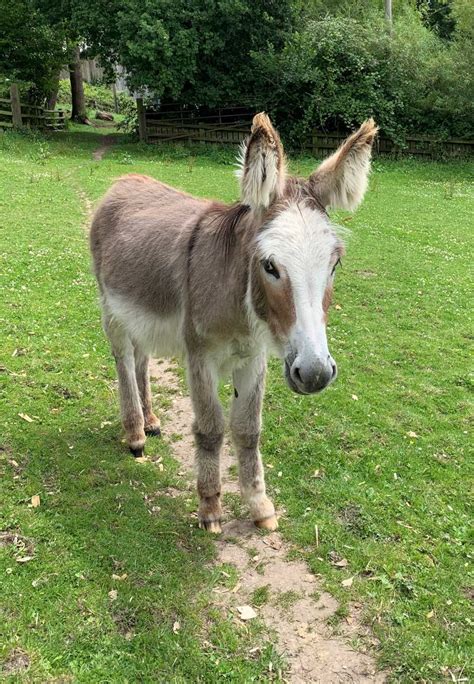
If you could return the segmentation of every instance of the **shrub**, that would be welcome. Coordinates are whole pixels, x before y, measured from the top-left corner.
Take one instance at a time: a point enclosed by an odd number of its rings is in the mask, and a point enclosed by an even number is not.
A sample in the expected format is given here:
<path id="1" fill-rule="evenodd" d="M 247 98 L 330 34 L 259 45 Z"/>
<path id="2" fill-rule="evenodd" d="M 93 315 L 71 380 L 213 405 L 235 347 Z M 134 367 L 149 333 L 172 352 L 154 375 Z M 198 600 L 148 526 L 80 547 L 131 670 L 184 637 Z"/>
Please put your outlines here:
<path id="1" fill-rule="evenodd" d="M 271 111 L 288 141 L 297 147 L 314 127 L 330 130 L 353 128 L 368 116 L 374 116 L 385 134 L 401 145 L 408 133 L 429 133 L 443 136 L 472 134 L 472 76 L 467 76 L 469 58 L 456 42 L 447 44 L 422 24 L 417 13 L 407 9 L 397 20 L 391 33 L 379 13 L 359 18 L 329 16 L 307 22 L 300 32 L 293 32 L 282 52 L 269 51 L 252 55 L 255 65 L 266 77 L 267 86 L 261 104 Z M 465 65 L 463 73 L 460 63 Z"/>

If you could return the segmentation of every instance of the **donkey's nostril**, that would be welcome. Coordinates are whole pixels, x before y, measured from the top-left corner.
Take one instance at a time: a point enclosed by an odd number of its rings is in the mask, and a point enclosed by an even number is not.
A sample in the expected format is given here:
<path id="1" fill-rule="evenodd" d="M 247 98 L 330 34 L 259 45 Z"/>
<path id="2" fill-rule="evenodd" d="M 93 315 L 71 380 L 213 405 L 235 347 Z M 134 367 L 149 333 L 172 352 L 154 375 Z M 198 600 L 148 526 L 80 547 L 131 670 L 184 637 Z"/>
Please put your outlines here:
<path id="1" fill-rule="evenodd" d="M 293 367 L 293 374 L 298 382 L 302 384 L 303 384 L 303 380 L 302 380 L 299 367 Z"/>
<path id="2" fill-rule="evenodd" d="M 331 365 L 332 369 L 332 375 L 331 380 L 332 378 L 333 380 L 337 373 L 337 366 L 333 361 Z"/>

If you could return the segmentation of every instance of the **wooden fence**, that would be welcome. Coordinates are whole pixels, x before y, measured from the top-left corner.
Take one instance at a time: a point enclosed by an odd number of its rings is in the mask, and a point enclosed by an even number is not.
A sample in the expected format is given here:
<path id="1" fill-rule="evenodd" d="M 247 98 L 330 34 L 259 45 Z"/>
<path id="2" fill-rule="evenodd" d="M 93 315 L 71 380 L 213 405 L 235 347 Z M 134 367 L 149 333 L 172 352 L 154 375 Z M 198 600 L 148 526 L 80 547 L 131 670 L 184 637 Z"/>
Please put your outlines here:
<path id="1" fill-rule="evenodd" d="M 248 108 L 240 107 L 206 110 L 202 108 L 171 105 L 162 106 L 159 111 L 146 111 L 141 100 L 137 100 L 140 139 L 149 143 L 190 141 L 195 143 L 226 144 L 238 145 L 249 135 L 253 111 Z M 404 147 L 397 146 L 391 139 L 379 135 L 376 140 L 374 154 L 405 154 L 428 158 L 437 158 L 441 156 L 456 157 L 463 157 L 474 154 L 474 140 L 453 139 L 449 140 L 441 140 L 427 136 L 408 136 Z M 322 132 L 315 129 L 309 138 L 302 142 L 300 149 L 318 157 L 323 157 L 334 151 L 347 138 L 347 132 Z"/>
<path id="2" fill-rule="evenodd" d="M 61 130 L 65 128 L 65 113 L 61 110 L 48 110 L 42 107 L 21 102 L 17 85 L 12 85 L 10 91 L 10 98 L 0 98 L 0 129 L 11 128 L 20 128 L 24 127 L 35 128 L 46 130 Z"/>

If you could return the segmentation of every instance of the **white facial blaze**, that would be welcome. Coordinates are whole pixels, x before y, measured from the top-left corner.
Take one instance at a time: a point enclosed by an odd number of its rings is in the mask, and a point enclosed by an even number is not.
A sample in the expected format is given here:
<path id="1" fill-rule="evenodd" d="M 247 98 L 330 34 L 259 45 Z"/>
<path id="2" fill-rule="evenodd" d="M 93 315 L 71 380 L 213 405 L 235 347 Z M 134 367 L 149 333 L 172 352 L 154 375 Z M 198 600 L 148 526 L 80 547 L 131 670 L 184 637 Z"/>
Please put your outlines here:
<path id="1" fill-rule="evenodd" d="M 296 314 L 296 321 L 290 333 L 288 350 L 306 357 L 317 357 L 322 360 L 326 360 L 329 354 L 324 321 L 323 298 L 327 283 L 331 259 L 338 240 L 326 217 L 318 211 L 304 205 L 292 203 L 289 207 L 275 218 L 267 229 L 263 230 L 259 238 L 259 252 L 262 258 L 272 257 L 277 265 L 281 265 L 286 269 L 291 283 Z"/>

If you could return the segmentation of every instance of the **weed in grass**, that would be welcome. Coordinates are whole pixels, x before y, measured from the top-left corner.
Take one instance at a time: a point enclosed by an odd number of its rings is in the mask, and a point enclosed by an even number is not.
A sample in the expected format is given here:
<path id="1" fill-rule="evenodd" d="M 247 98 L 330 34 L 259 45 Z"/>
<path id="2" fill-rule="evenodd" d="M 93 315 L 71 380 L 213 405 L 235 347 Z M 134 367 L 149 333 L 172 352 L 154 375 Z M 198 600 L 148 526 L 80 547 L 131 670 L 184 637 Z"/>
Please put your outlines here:
<path id="1" fill-rule="evenodd" d="M 283 611 L 289 611 L 296 602 L 301 598 L 301 594 L 297 591 L 289 590 L 289 591 L 277 593 L 274 597 L 274 603 L 280 607 Z"/>
<path id="2" fill-rule="evenodd" d="M 269 602 L 270 596 L 270 585 L 265 585 L 254 590 L 251 596 L 251 604 L 256 607 L 261 606 Z"/>

